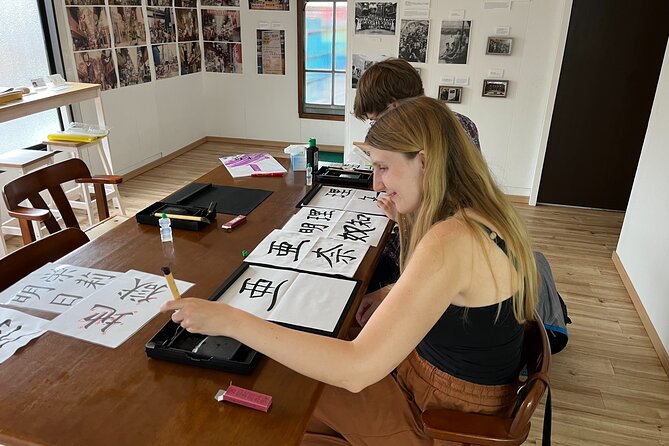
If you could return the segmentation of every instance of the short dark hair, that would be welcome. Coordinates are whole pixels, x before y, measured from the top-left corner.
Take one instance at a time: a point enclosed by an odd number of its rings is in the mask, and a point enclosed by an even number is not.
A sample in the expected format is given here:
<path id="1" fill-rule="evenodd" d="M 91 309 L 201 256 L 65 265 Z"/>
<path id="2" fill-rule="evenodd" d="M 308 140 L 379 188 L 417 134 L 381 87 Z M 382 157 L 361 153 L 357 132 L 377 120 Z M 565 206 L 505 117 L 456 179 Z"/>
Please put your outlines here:
<path id="1" fill-rule="evenodd" d="M 354 114 L 358 119 L 365 120 L 367 113 L 379 114 L 386 110 L 389 104 L 397 100 L 423 95 L 424 91 L 420 76 L 414 67 L 403 59 L 391 58 L 374 64 L 365 70 L 358 82 L 356 96 L 354 102 Z"/>

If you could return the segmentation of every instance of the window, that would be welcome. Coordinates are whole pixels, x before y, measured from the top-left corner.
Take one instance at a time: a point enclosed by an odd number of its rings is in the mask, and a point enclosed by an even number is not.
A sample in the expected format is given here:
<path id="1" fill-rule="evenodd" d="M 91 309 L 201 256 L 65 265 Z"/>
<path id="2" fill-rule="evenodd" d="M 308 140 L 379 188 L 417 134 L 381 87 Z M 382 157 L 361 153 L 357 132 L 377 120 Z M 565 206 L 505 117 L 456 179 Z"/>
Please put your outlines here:
<path id="1" fill-rule="evenodd" d="M 304 0 L 304 8 L 298 10 L 298 23 L 299 103 L 299 116 L 305 118 L 343 120 L 346 89 L 346 38 L 347 2 L 343 0 L 320 0 L 314 1 Z"/>
<path id="2" fill-rule="evenodd" d="M 56 66 L 52 38 L 55 34 L 55 28 L 51 28 L 53 13 L 52 6 L 46 7 L 47 1 L 4 0 L 0 12 L 0 48 L 0 66 L 2 70 L 0 77 L 0 84 L 7 87 L 30 86 L 31 79 L 44 76 L 56 72 Z M 5 122 L 0 124 L 0 152 L 34 145 L 42 142 L 48 133 L 62 129 L 58 110 L 51 110 Z"/>

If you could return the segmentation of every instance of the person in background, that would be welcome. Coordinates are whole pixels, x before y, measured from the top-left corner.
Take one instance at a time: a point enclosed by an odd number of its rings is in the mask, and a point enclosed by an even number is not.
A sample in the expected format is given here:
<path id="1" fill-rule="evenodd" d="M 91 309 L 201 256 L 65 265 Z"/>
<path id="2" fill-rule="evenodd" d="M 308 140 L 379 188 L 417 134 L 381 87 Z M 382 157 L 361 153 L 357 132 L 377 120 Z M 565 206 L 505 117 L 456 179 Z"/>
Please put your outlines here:
<path id="1" fill-rule="evenodd" d="M 383 203 L 383 211 L 396 217 L 400 227 L 401 277 L 373 312 L 355 340 L 335 339 L 286 328 L 220 302 L 188 297 L 163 303 L 160 311 L 172 313 L 172 320 L 191 332 L 232 337 L 303 375 L 327 383 L 303 438 L 304 445 L 431 445 L 433 441 L 424 434 L 419 413 L 429 407 L 443 407 L 484 414 L 509 415 L 516 404 L 525 321 L 533 318 L 536 302 L 536 267 L 527 233 L 517 213 L 491 178 L 487 165 L 464 132 L 454 114 L 438 100 L 422 96 L 400 101 L 378 119 L 368 132 L 363 148 L 368 151 L 374 166 L 374 190 L 386 192 L 390 200 Z"/>
<path id="2" fill-rule="evenodd" d="M 354 115 L 361 120 L 375 120 L 397 100 L 424 95 L 424 91 L 421 78 L 415 68 L 405 60 L 397 58 L 392 58 L 376 63 L 367 68 L 360 77 L 354 102 Z M 386 293 L 399 276 L 399 238 L 396 228 L 389 236 L 376 269 L 368 287 L 368 292 Z M 480 144 L 476 125 L 466 116 L 454 113 L 460 124 L 476 147 L 480 150 Z M 365 323 L 360 314 L 356 317 L 360 324 Z M 360 312 L 365 310 L 368 300 L 361 307 Z"/>
<path id="3" fill-rule="evenodd" d="M 392 58 L 373 64 L 363 72 L 358 82 L 356 96 L 354 102 L 354 114 L 358 119 L 375 121 L 395 100 L 424 95 L 422 80 L 415 68 L 405 60 L 396 58 Z M 481 150 L 478 131 L 477 127 L 471 119 L 464 115 L 454 112 L 458 120 L 476 147 Z"/>

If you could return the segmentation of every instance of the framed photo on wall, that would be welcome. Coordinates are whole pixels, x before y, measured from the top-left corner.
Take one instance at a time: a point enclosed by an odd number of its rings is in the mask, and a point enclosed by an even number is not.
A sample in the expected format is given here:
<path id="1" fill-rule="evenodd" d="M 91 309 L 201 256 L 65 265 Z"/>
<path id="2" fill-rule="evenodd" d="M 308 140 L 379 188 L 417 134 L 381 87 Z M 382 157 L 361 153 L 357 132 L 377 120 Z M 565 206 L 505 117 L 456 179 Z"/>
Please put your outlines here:
<path id="1" fill-rule="evenodd" d="M 446 103 L 461 103 L 462 97 L 462 87 L 448 86 L 439 86 L 438 99 Z"/>
<path id="2" fill-rule="evenodd" d="M 513 42 L 513 38 L 503 37 L 488 37 L 486 49 L 486 55 L 511 55 L 512 48 Z"/>
<path id="3" fill-rule="evenodd" d="M 507 93 L 508 85 L 509 81 L 507 80 L 484 79 L 483 84 L 482 96 L 487 97 L 506 97 Z"/>

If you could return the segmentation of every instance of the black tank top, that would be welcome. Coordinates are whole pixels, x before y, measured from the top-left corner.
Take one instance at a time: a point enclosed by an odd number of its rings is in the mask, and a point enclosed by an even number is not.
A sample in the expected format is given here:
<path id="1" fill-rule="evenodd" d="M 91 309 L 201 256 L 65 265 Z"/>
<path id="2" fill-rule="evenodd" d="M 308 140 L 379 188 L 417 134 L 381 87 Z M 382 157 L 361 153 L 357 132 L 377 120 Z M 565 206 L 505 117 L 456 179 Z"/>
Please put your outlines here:
<path id="1" fill-rule="evenodd" d="M 517 379 L 520 367 L 524 328 L 514 317 L 512 297 L 503 301 L 500 313 L 497 318 L 498 303 L 482 307 L 465 308 L 451 304 L 417 347 L 417 351 L 422 357 L 441 370 L 453 376 L 471 382 L 484 385 L 497 385 L 511 383 Z M 494 232 L 485 226 L 481 225 L 498 247 L 508 255 L 504 241 Z"/>

